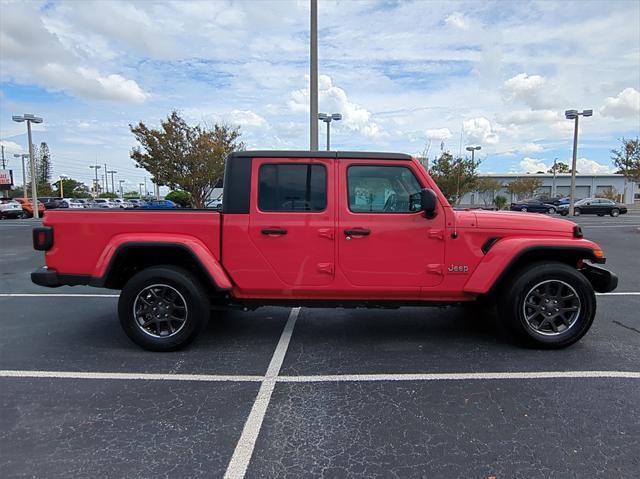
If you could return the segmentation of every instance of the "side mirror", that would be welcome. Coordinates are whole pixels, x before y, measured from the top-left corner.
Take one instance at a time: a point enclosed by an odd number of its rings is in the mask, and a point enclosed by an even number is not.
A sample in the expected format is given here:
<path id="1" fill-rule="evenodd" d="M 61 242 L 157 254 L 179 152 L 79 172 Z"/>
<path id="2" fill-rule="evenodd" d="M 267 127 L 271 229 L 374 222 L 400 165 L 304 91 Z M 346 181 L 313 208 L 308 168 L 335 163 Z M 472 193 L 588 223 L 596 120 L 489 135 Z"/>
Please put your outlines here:
<path id="1" fill-rule="evenodd" d="M 426 217 L 429 219 L 436 217 L 437 197 L 434 191 L 428 188 L 423 188 L 420 193 L 421 203 L 421 208 L 425 213 Z"/>

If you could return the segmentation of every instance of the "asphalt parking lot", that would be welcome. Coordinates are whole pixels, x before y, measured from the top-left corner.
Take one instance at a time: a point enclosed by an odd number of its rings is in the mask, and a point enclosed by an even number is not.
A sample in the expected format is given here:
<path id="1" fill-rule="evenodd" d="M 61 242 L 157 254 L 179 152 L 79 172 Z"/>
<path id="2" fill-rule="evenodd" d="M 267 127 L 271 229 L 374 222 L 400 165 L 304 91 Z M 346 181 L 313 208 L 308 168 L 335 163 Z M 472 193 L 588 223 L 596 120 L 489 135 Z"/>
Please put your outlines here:
<path id="1" fill-rule="evenodd" d="M 485 319 L 464 308 L 377 310 L 342 310 L 266 308 L 251 312 L 232 312 L 212 321 L 205 336 L 186 350 L 164 354 L 145 352 L 129 341 L 120 329 L 116 315 L 117 292 L 84 287 L 48 289 L 31 284 L 28 274 L 43 263 L 42 254 L 30 249 L 32 220 L 0 221 L 0 468 L 3 477 L 334 477 L 463 477 L 467 478 L 638 477 L 640 459 L 640 213 L 615 218 L 579 217 L 585 236 L 598 242 L 608 255 L 607 266 L 620 276 L 617 292 L 599 296 L 597 318 L 589 334 L 576 345 L 561 351 L 526 350 L 510 345 Z"/>

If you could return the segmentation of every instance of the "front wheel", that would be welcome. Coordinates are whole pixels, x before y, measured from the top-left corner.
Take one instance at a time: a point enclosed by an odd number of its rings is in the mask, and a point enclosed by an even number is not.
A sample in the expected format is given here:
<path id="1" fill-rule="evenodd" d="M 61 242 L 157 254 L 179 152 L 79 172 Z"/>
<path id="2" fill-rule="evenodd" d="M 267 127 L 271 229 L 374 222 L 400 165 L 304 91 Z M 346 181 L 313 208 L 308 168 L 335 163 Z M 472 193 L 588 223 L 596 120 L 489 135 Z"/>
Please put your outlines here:
<path id="1" fill-rule="evenodd" d="M 616 208 L 615 208 L 611 210 L 610 214 L 612 217 L 616 217 L 619 216 L 620 211 Z"/>
<path id="2" fill-rule="evenodd" d="M 574 211 L 574 216 L 580 216 L 581 212 L 582 211 L 578 208 L 575 208 Z"/>
<path id="3" fill-rule="evenodd" d="M 168 265 L 148 268 L 134 275 L 125 285 L 119 298 L 118 311 L 121 325 L 128 337 L 139 346 L 152 351 L 170 351 L 180 349 L 191 342 L 205 329 L 209 319 L 210 307 L 206 293 L 199 281 L 188 272 L 180 268 Z"/>
<path id="4" fill-rule="evenodd" d="M 527 212 L 527 208 L 525 207 L 523 207 L 519 210 L 522 212 Z"/>
<path id="5" fill-rule="evenodd" d="M 556 349 L 566 347 L 576 342 L 586 334 L 593 322 L 596 310 L 596 300 L 591 284 L 578 270 L 562 263 L 550 262 L 533 264 L 520 273 L 519 277 L 504 291 L 498 305 L 501 319 L 518 340 L 526 345 L 546 349 Z"/>
<path id="6" fill-rule="evenodd" d="M 549 214 L 555 214 L 556 211 L 555 208 L 551 207 L 547 210 L 548 215 Z"/>

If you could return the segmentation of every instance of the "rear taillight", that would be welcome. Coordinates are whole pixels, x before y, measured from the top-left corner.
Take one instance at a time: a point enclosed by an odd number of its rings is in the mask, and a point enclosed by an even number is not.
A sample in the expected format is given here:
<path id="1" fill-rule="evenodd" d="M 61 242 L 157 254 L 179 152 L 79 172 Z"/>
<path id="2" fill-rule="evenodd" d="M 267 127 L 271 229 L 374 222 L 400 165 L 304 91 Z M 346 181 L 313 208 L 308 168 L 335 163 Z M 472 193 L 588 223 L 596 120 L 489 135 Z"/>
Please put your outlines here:
<path id="1" fill-rule="evenodd" d="M 46 227 L 35 227 L 33 230 L 33 246 L 35 250 L 46 251 L 52 248 L 53 244 L 53 229 L 50 227 Z"/>

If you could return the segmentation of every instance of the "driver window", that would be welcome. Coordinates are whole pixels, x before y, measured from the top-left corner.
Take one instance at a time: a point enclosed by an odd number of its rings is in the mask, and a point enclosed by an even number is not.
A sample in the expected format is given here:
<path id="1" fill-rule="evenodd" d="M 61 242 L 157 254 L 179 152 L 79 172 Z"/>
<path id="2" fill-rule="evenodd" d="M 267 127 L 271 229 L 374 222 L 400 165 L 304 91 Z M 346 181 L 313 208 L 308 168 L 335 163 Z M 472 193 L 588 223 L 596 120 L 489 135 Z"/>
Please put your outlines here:
<path id="1" fill-rule="evenodd" d="M 259 169 L 258 182 L 258 208 L 263 211 L 272 212 L 319 212 L 326 210 L 327 200 L 327 173 L 324 165 L 310 164 L 264 164 Z"/>
<path id="2" fill-rule="evenodd" d="M 420 194 L 421 186 L 413 173 L 409 168 L 400 166 L 349 166 L 347 173 L 347 182 L 349 202 L 349 208 L 352 212 L 361 213 L 408 213 L 420 211 Z"/>

